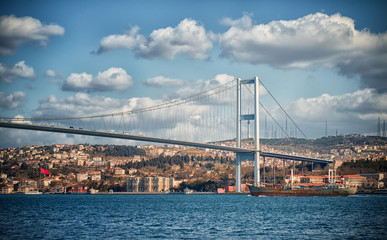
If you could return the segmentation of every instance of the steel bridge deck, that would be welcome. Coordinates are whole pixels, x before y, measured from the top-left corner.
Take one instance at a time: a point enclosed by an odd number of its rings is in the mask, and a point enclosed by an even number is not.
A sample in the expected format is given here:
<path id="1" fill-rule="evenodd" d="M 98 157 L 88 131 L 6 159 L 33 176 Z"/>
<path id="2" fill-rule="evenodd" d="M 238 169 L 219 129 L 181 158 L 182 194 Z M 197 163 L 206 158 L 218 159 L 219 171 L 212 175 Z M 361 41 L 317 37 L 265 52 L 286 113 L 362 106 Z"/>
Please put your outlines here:
<path id="1" fill-rule="evenodd" d="M 9 128 L 31 130 L 50 132 L 64 133 L 71 134 L 92 136 L 101 137 L 123 139 L 132 140 L 170 144 L 194 147 L 213 149 L 219 150 L 230 151 L 241 154 L 246 156 L 253 155 L 257 150 L 248 149 L 226 146 L 204 143 L 185 141 L 152 137 L 118 133 L 114 133 L 99 131 L 70 128 L 50 126 L 27 124 L 16 123 L 8 122 L 0 122 L 0 127 Z M 267 157 L 283 159 L 290 160 L 312 162 L 329 164 L 334 162 L 330 160 L 312 158 L 290 155 L 266 152 L 258 151 L 262 157 Z"/>

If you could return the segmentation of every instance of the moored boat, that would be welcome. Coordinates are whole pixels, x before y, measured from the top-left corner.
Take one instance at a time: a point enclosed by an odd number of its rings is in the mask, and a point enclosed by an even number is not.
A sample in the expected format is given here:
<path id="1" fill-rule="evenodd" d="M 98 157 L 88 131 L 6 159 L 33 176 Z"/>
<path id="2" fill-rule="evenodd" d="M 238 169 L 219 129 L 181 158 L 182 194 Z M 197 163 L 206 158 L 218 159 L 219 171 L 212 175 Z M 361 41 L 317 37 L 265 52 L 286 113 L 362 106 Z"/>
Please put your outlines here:
<path id="1" fill-rule="evenodd" d="M 248 185 L 250 192 L 252 196 L 345 196 L 352 195 L 356 193 L 356 188 L 354 187 L 343 186 L 331 184 L 326 184 L 319 186 L 305 186 L 301 185 L 285 186 L 260 186 Z"/>

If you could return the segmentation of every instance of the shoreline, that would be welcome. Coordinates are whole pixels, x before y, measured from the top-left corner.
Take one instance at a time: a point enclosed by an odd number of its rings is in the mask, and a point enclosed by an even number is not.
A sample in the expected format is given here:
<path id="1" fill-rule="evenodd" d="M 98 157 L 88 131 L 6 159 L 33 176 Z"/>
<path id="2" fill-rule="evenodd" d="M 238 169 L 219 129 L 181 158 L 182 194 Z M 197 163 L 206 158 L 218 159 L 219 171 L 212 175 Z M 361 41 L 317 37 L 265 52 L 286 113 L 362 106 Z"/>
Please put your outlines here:
<path id="1" fill-rule="evenodd" d="M 102 192 L 92 193 L 88 192 L 60 193 L 50 193 L 34 192 L 31 192 L 27 193 L 8 193 L 6 194 L 0 193 L 0 195 L 248 195 L 251 193 L 245 192 L 240 193 L 234 192 L 225 193 L 209 192 L 192 192 L 188 193 L 182 192 L 171 192 L 167 193 L 163 192 Z"/>

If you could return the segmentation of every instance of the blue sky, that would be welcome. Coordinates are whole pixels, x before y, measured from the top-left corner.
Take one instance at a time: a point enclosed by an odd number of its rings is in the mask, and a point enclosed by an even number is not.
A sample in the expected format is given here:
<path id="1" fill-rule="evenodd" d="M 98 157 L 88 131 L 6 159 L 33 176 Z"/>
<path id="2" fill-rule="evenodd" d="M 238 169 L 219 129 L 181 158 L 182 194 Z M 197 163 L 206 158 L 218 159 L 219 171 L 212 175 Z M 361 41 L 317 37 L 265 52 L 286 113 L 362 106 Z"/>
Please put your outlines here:
<path id="1" fill-rule="evenodd" d="M 336 129 L 343 134 L 375 134 L 378 117 L 387 120 L 387 59 L 387 21 L 385 1 L 59 1 L 2 1 L 0 10 L 1 20 L 0 47 L 0 115 L 7 117 L 23 116 L 30 117 L 52 113 L 54 108 L 65 108 L 66 99 L 82 96 L 89 99 L 103 99 L 109 98 L 120 100 L 148 97 L 155 101 L 173 95 L 187 85 L 194 87 L 197 80 L 214 80 L 220 73 L 232 77 L 249 78 L 257 74 L 309 137 L 322 137 L 325 133 L 325 119 L 329 124 L 329 134 L 333 135 Z M 50 144 L 53 140 L 49 138 L 39 137 L 40 142 L 36 142 L 25 135 L 2 129 L 3 134 L 11 136 L 8 140 L 2 139 L 1 146 L 13 146 L 27 144 Z M 49 96 L 55 96 L 55 102 L 49 100 Z M 86 110 L 78 113 L 90 114 Z M 46 113 L 41 111 L 44 104 Z M 119 78 L 112 78 L 118 74 Z"/>

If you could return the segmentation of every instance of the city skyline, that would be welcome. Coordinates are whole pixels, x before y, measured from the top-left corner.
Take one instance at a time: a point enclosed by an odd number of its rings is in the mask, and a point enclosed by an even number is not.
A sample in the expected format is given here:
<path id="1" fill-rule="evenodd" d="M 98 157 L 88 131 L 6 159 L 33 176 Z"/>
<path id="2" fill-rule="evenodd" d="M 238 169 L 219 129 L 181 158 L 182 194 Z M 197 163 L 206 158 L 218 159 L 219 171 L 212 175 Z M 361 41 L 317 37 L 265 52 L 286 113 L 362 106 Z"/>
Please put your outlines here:
<path id="1" fill-rule="evenodd" d="M 137 2 L 118 1 L 108 4 L 102 1 L 63 2 L 41 1 L 3 1 L 0 13 L 0 117 L 25 117 L 48 116 L 59 111 L 66 116 L 84 116 L 93 113 L 110 113 L 135 109 L 137 104 L 145 107 L 204 91 L 210 84 L 220 84 L 238 77 L 245 79 L 257 76 L 261 79 L 309 138 L 340 134 L 377 134 L 378 117 L 382 123 L 387 119 L 387 58 L 385 50 L 387 46 L 387 18 L 383 11 L 387 4 L 381 1 L 362 2 L 358 1 L 327 1 L 321 2 L 298 1 L 290 3 L 286 1 L 197 1 L 193 3 L 186 1 L 157 1 Z M 1 137 L 0 146 L 47 145 L 57 143 L 83 143 L 96 141 L 90 138 L 60 134 L 35 133 L 18 130 L 0 129 Z M 263 96 L 261 101 L 275 112 L 275 107 Z M 261 122 L 261 138 L 265 130 L 262 117 Z M 116 141 L 99 140 L 110 144 Z"/>

